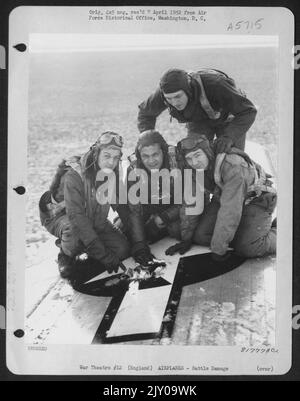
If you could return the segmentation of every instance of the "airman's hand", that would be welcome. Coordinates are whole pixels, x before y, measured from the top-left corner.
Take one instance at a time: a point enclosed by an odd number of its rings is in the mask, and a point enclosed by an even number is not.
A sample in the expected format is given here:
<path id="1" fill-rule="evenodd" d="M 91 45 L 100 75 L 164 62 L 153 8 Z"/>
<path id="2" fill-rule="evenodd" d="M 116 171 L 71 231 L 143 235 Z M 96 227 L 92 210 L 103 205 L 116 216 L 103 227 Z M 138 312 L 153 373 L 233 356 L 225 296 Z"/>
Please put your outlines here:
<path id="1" fill-rule="evenodd" d="M 182 241 L 168 248 L 165 252 L 166 255 L 168 255 L 172 256 L 178 252 L 178 253 L 182 255 L 186 253 L 191 247 L 192 243 L 191 241 Z"/>

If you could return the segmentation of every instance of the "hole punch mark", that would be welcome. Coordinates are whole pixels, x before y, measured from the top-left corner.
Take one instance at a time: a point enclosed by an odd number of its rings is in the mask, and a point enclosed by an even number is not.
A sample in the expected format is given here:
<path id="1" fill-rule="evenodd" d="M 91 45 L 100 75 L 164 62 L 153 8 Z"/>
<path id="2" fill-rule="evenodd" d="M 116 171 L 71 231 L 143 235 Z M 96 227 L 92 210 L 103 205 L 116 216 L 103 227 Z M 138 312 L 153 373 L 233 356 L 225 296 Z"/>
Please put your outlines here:
<path id="1" fill-rule="evenodd" d="M 23 43 L 20 43 L 14 46 L 13 47 L 17 50 L 21 52 L 25 52 L 27 50 L 27 46 Z"/>
<path id="2" fill-rule="evenodd" d="M 23 330 L 21 329 L 19 329 L 15 331 L 14 334 L 17 338 L 22 338 L 24 335 L 25 334 Z"/>
<path id="3" fill-rule="evenodd" d="M 19 195 L 21 195 L 25 194 L 26 190 L 25 187 L 21 186 L 17 186 L 19 187 L 13 188 Z"/>

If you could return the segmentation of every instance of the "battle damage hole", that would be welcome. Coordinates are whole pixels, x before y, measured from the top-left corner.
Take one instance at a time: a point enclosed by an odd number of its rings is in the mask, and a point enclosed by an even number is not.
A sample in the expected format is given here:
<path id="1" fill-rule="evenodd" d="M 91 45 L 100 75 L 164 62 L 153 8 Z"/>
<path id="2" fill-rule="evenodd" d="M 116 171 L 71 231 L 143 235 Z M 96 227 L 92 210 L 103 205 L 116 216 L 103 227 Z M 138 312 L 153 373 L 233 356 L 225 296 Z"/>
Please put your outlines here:
<path id="1" fill-rule="evenodd" d="M 21 186 L 19 186 L 13 189 L 19 194 L 20 195 L 21 195 L 25 194 L 26 190 L 25 187 Z"/>
<path id="2" fill-rule="evenodd" d="M 19 329 L 15 331 L 14 334 L 17 338 L 22 338 L 24 335 L 25 334 L 23 330 L 21 329 Z"/>
<path id="3" fill-rule="evenodd" d="M 17 50 L 21 52 L 25 52 L 27 50 L 27 46 L 23 43 L 20 43 L 14 46 L 13 47 Z"/>

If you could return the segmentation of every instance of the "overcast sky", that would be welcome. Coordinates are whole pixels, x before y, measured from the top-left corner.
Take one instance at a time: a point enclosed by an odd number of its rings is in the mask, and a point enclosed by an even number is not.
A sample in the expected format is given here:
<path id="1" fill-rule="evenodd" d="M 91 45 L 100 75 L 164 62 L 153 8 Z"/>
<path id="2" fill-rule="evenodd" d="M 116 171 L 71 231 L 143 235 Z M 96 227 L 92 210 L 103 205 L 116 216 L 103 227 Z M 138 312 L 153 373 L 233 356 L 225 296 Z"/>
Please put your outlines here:
<path id="1" fill-rule="evenodd" d="M 29 48 L 30 52 L 55 52 L 112 51 L 145 50 L 164 49 L 212 48 L 245 47 L 263 47 L 278 46 L 278 36 L 252 35 L 160 35 L 147 34 L 141 35 L 114 34 L 109 35 L 91 34 L 30 34 Z"/>

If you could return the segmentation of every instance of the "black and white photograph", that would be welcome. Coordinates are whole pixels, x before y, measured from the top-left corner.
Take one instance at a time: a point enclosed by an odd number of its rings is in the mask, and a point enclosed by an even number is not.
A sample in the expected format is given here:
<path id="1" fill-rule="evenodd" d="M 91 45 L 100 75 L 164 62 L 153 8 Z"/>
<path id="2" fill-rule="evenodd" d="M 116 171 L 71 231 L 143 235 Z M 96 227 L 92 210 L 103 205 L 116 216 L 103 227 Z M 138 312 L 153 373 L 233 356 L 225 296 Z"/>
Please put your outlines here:
<path id="1" fill-rule="evenodd" d="M 37 8 L 28 6 L 11 17 L 11 29 L 17 29 L 15 22 L 25 13 L 28 29 L 26 52 L 17 49 L 11 60 L 9 119 L 9 179 L 12 186 L 26 187 L 25 195 L 14 192 L 9 208 L 22 202 L 8 229 L 8 284 L 11 315 L 8 322 L 23 321 L 24 336 L 20 339 L 25 350 L 20 366 L 13 356 L 17 348 L 7 350 L 14 370 L 37 373 L 36 357 L 47 373 L 106 374 L 271 374 L 288 371 L 291 330 L 282 323 L 289 321 L 287 305 L 291 296 L 291 207 L 287 200 L 292 191 L 292 182 L 288 175 L 292 170 L 291 94 L 285 97 L 293 76 L 282 59 L 282 42 L 294 40 L 289 30 L 285 37 L 275 20 L 293 21 L 291 15 L 283 9 L 272 9 L 272 16 L 254 8 L 245 22 L 237 9 L 185 7 L 83 7 L 72 14 L 72 8 L 62 8 L 67 24 L 62 28 L 63 18 L 56 18 L 58 6 L 41 11 L 39 22 L 48 19 L 43 29 L 31 29 L 30 20 Z M 12 116 L 16 100 L 24 114 L 16 122 Z M 26 77 L 19 92 L 16 87 L 22 70 Z M 18 253 L 12 252 L 14 240 L 24 244 Z M 16 273 L 22 270 L 23 282 L 16 282 Z M 25 140 L 18 142 L 18 132 L 26 132 Z M 14 41 L 22 37 L 17 32 Z"/>

